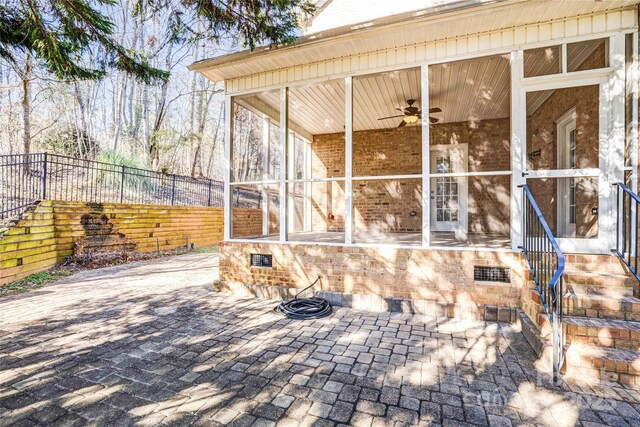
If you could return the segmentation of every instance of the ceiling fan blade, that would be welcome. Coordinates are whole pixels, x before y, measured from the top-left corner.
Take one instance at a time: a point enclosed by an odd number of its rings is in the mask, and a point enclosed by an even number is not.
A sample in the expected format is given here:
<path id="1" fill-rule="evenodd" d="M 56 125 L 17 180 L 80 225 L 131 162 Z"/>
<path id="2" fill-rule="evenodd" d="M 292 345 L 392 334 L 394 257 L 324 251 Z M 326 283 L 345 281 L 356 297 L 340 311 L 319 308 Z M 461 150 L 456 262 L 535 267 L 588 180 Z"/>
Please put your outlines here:
<path id="1" fill-rule="evenodd" d="M 394 118 L 403 117 L 406 115 L 394 115 L 396 116 L 392 116 L 380 118 L 377 120 L 382 120 Z"/>
<path id="2" fill-rule="evenodd" d="M 406 126 L 407 124 L 403 119 L 398 126 L 398 128 Z"/>
<path id="3" fill-rule="evenodd" d="M 439 119 L 433 117 L 429 117 L 429 120 L 431 124 L 435 124 L 435 123 L 439 122 Z"/>
<path id="4" fill-rule="evenodd" d="M 438 113 L 443 111 L 438 107 L 434 107 L 429 109 L 429 113 Z"/>

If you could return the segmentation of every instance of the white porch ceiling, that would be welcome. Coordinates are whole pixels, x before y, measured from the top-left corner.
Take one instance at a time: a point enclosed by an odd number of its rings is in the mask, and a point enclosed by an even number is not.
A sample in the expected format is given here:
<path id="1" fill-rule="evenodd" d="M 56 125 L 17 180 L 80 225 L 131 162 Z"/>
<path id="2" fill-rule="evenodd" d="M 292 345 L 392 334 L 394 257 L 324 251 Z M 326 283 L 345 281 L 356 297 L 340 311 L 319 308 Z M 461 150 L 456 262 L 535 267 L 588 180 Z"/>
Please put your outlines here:
<path id="1" fill-rule="evenodd" d="M 439 107 L 443 112 L 431 114 L 443 123 L 483 120 L 510 117 L 510 61 L 508 56 L 500 55 L 429 66 L 430 107 Z M 405 108 L 407 99 L 415 99 L 418 108 L 422 99 L 419 68 L 356 77 L 352 80 L 354 101 L 353 110 L 354 130 L 383 129 L 396 127 L 403 117 L 381 120 L 377 119 L 400 114 L 395 108 Z M 324 82 L 310 86 L 289 88 L 289 111 L 290 127 L 305 137 L 318 134 L 343 132 L 345 123 L 345 92 L 344 79 Z M 279 108 L 279 92 L 273 91 L 259 94 L 246 99 L 245 104 L 265 113 L 277 121 Z M 544 52 L 528 55 L 526 66 L 542 74 L 549 74 L 556 69 L 557 63 Z M 572 66 L 581 64 L 594 50 L 596 46 L 581 46 L 569 49 Z M 527 98 L 527 111 L 530 115 L 549 97 L 552 91 L 531 93 Z"/>
<path id="2" fill-rule="evenodd" d="M 487 5 L 480 5 L 442 14 L 437 11 L 415 12 L 407 16 L 399 15 L 393 18 L 403 21 L 391 23 L 382 20 L 329 31 L 300 38 L 295 45 L 278 48 L 262 48 L 252 52 L 245 51 L 196 63 L 190 68 L 200 72 L 214 81 L 252 75 L 271 70 L 282 70 L 301 65 L 342 58 L 349 58 L 354 55 L 410 46 L 429 41 L 446 40 L 469 35 L 486 33 L 526 25 L 614 10 L 635 5 L 638 0 L 617 0 L 597 1 L 575 0 L 507 0 Z"/>

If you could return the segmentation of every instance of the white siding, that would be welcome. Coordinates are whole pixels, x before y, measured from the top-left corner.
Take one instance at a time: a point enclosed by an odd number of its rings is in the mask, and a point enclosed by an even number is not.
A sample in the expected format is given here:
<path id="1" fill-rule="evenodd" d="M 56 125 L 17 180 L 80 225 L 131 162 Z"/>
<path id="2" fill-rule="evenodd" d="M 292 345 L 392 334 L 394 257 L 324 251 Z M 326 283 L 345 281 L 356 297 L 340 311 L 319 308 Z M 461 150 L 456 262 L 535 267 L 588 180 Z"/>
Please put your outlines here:
<path id="1" fill-rule="evenodd" d="M 231 94 L 264 88 L 260 82 L 270 82 L 272 86 L 304 82 L 311 79 L 309 70 L 313 67 L 316 81 L 343 77 L 349 74 L 363 74 L 380 70 L 413 66 L 417 66 L 425 62 L 440 62 L 485 53 L 504 52 L 525 46 L 532 47 L 552 44 L 554 40 L 565 41 L 589 34 L 597 35 L 617 31 L 634 29 L 636 24 L 636 10 L 620 10 L 579 18 L 572 18 L 543 23 L 524 25 L 518 27 L 505 29 L 490 33 L 459 36 L 450 40 L 434 41 L 418 43 L 408 46 L 355 54 L 350 54 L 356 49 L 342 48 L 344 42 L 334 44 L 333 56 L 343 53 L 341 57 L 315 62 L 311 64 L 295 65 L 278 70 L 258 72 L 252 75 L 225 80 L 227 93 Z M 296 50 L 292 50 L 287 56 L 295 57 Z M 282 59 L 281 64 L 292 62 Z M 297 57 L 293 63 L 301 63 Z M 591 33 L 585 33 L 586 29 L 590 29 Z"/>

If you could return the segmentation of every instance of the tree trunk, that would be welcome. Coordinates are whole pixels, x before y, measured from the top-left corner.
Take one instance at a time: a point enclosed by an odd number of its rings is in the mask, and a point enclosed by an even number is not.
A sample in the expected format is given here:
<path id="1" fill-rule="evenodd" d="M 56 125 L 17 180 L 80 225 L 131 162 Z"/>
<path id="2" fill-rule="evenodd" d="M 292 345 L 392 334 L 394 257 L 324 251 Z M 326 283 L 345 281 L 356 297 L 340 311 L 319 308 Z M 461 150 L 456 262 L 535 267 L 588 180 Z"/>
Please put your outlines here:
<path id="1" fill-rule="evenodd" d="M 23 124 L 23 153 L 26 155 L 30 154 L 31 150 L 31 125 L 30 121 L 31 107 L 30 101 L 31 93 L 30 95 L 31 63 L 31 55 L 27 50 L 24 71 L 22 77 L 22 87 L 23 91 L 22 102 Z M 25 171 L 28 172 L 28 163 L 25 167 Z"/>
<path id="2" fill-rule="evenodd" d="M 79 85 L 76 80 L 74 83 L 74 92 L 77 103 L 79 107 L 80 125 L 75 132 L 77 133 L 76 138 L 78 146 L 78 152 L 80 157 L 83 158 L 89 153 L 84 153 L 84 144 L 83 137 L 87 135 L 86 111 L 85 104 L 80 91 Z M 90 149 L 90 143 L 89 146 Z"/>
<path id="3" fill-rule="evenodd" d="M 156 111 L 156 117 L 154 127 L 151 133 L 149 140 L 148 152 L 152 168 L 157 171 L 159 164 L 159 149 L 157 136 L 163 121 L 166 113 L 168 88 L 169 80 L 165 80 L 161 86 L 161 93 Z M 169 44 L 166 60 L 166 68 L 171 70 L 172 44 Z"/>
<path id="4" fill-rule="evenodd" d="M 208 162 L 206 172 L 207 170 L 207 177 L 211 177 L 211 170 L 212 162 L 214 157 L 217 144 L 218 134 L 220 127 L 224 120 L 224 103 L 221 103 L 220 110 L 213 138 L 211 150 Z"/>

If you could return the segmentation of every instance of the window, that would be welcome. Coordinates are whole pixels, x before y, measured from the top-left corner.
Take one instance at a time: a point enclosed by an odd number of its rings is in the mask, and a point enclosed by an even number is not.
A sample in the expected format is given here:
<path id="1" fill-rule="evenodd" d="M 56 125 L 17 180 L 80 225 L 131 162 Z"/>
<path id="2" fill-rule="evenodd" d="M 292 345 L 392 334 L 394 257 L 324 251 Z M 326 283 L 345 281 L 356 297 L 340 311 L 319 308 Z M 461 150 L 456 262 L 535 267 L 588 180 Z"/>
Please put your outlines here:
<path id="1" fill-rule="evenodd" d="M 272 91 L 232 98 L 233 108 L 231 163 L 231 196 L 232 224 L 231 237 L 270 240 L 278 240 L 280 227 L 279 205 L 280 205 L 278 181 L 282 172 L 281 162 L 280 109 L 280 91 Z"/>
<path id="2" fill-rule="evenodd" d="M 423 117 L 430 115 L 422 111 L 421 68 L 406 69 L 353 77 L 353 90 L 353 239 L 354 243 L 394 243 L 419 246 L 422 242 L 422 145 Z"/>
<path id="3" fill-rule="evenodd" d="M 564 72 L 573 72 L 604 68 L 608 67 L 608 61 L 609 51 L 607 38 L 591 40 L 585 41 L 524 50 L 524 76 L 525 78 L 560 74 Z M 566 56 L 565 60 L 562 59 L 563 51 Z M 566 66 L 566 70 L 562 68 Z"/>
<path id="4" fill-rule="evenodd" d="M 429 66 L 429 106 L 438 110 L 431 117 L 429 129 L 430 151 L 430 244 L 435 246 L 510 247 L 510 228 L 511 160 L 510 89 L 511 85 L 509 56 L 497 55 Z"/>
<path id="5" fill-rule="evenodd" d="M 306 86 L 292 87 L 288 89 L 288 163 L 287 167 L 288 241 L 344 243 L 345 221 L 344 209 L 345 203 L 345 87 L 344 80 L 332 80 Z"/>

